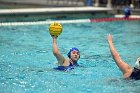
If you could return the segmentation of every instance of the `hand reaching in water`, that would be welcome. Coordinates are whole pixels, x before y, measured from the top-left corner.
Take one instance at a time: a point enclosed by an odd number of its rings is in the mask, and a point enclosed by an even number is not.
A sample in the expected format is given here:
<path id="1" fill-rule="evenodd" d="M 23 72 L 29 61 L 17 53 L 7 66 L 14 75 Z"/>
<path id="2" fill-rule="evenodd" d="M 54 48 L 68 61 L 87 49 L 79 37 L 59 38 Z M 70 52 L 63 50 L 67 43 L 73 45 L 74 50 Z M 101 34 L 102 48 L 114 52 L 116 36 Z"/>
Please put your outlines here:
<path id="1" fill-rule="evenodd" d="M 108 34 L 107 38 L 108 42 L 109 43 L 113 43 L 113 38 L 111 34 Z"/>

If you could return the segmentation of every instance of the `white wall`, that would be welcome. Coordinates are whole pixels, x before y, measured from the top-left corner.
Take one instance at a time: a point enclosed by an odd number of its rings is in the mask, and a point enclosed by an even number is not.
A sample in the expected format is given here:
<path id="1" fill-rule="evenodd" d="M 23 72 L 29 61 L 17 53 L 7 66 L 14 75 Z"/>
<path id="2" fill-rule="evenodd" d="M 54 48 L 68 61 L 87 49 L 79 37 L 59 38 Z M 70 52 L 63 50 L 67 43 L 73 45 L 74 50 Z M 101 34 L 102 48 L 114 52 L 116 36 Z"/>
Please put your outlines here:
<path id="1" fill-rule="evenodd" d="M 30 4 L 44 4 L 42 5 L 48 4 L 46 3 L 52 0 L 0 0 L 0 1 L 7 2 L 17 3 Z"/>
<path id="2" fill-rule="evenodd" d="M 28 4 L 33 4 L 46 5 L 57 5 L 60 6 L 58 5 L 62 6 L 70 5 L 74 5 L 78 6 L 76 5 L 83 6 L 84 5 L 84 1 L 82 0 L 83 1 L 71 0 L 0 0 L 0 1 L 7 2 L 15 3 Z"/>

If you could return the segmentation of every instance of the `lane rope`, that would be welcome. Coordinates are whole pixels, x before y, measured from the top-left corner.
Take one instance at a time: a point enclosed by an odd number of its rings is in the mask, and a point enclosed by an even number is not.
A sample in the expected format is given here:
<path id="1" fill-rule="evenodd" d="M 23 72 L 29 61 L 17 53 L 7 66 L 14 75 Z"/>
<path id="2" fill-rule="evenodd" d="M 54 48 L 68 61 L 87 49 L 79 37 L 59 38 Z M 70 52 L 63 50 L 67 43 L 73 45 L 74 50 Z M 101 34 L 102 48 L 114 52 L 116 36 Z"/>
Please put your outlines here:
<path id="1" fill-rule="evenodd" d="M 50 24 L 54 22 L 65 23 L 65 24 L 70 23 L 82 23 L 89 22 L 87 23 L 92 22 L 105 22 L 118 21 L 125 20 L 129 21 L 136 20 L 140 20 L 140 18 L 96 18 L 92 19 L 83 19 L 69 20 L 52 20 L 40 21 L 26 22 L 0 22 L 0 26 L 14 26 L 29 25 L 37 25 L 46 24 Z"/>
<path id="2" fill-rule="evenodd" d="M 50 21 L 52 20 L 48 21 L 50 20 L 45 21 L 41 21 L 27 22 L 2 22 L 1 21 L 0 26 L 14 26 L 27 25 L 37 25 L 46 24 L 50 24 L 55 22 L 64 23 L 81 23 L 90 22 L 90 19 L 81 19 L 77 20 L 56 20 Z"/>

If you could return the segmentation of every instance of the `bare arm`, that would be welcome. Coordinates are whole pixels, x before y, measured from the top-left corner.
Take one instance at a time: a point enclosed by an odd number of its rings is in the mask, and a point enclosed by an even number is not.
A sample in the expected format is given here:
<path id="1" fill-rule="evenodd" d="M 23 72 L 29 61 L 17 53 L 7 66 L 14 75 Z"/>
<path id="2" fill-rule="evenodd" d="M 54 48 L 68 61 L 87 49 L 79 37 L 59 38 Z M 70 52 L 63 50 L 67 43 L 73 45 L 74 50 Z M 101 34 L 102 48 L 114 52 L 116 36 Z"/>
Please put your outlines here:
<path id="1" fill-rule="evenodd" d="M 119 68 L 122 72 L 124 76 L 124 77 L 128 77 L 131 73 L 132 72 L 132 68 L 126 63 L 122 60 L 119 54 L 115 48 L 113 43 L 113 39 L 111 35 L 109 33 L 108 37 L 107 37 L 110 50 L 110 51 L 115 62 L 118 66 Z"/>
<path id="2" fill-rule="evenodd" d="M 62 56 L 64 55 L 61 55 L 58 49 L 57 42 L 57 36 L 52 36 L 53 42 L 53 46 L 52 44 L 53 49 L 53 53 L 57 60 L 60 65 L 64 65 L 63 64 L 65 60 L 66 59 Z"/>

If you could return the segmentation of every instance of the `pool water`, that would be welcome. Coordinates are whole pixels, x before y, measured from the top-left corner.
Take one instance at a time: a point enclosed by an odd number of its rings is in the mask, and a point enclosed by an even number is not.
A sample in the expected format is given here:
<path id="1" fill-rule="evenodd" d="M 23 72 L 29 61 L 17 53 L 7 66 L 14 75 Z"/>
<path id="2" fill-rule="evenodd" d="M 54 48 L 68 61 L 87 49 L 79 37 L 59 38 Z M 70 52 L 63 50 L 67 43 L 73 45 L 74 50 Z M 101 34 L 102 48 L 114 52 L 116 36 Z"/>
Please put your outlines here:
<path id="1" fill-rule="evenodd" d="M 63 93 L 61 92 L 70 93 L 139 93 L 140 91 L 139 81 L 127 80 L 122 79 L 122 74 L 119 69 L 116 65 L 111 56 L 106 38 L 109 33 L 113 35 L 114 41 L 115 46 L 122 58 L 126 62 L 133 67 L 137 57 L 139 57 L 140 45 L 140 21 L 116 21 L 112 22 L 87 23 L 69 24 L 63 24 L 63 32 L 58 38 L 58 45 L 61 52 L 66 57 L 68 52 L 71 47 L 77 47 L 81 52 L 81 57 L 79 61 L 80 66 L 68 72 L 56 71 L 52 69 L 56 66 L 56 59 L 53 55 L 52 50 L 52 39 L 48 32 L 49 25 L 41 25 L 19 26 L 10 26 L 0 27 L 0 93 Z"/>

